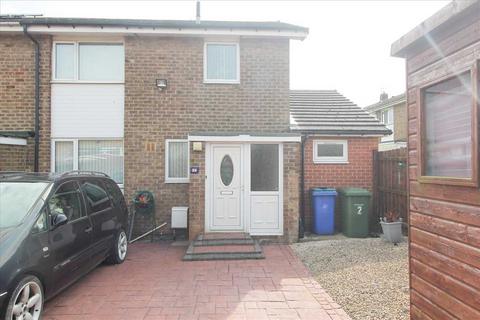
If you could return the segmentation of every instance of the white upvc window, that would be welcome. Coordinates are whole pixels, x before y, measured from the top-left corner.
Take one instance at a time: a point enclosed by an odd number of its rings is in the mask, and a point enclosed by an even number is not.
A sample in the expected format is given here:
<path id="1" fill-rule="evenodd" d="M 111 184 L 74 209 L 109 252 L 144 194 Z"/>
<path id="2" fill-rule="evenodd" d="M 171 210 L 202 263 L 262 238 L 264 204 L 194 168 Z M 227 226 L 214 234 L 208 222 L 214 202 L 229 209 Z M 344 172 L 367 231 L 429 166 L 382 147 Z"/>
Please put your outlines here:
<path id="1" fill-rule="evenodd" d="M 236 84 L 240 83 L 240 51 L 238 43 L 222 42 L 206 42 L 204 48 L 204 83 L 213 83 Z"/>
<path id="2" fill-rule="evenodd" d="M 389 141 L 393 141 L 394 139 L 394 112 L 393 107 L 380 111 L 380 119 L 379 119 L 386 127 L 392 131 L 392 134 L 388 136 L 382 137 L 381 141 L 384 142 Z"/>
<path id="3" fill-rule="evenodd" d="M 93 171 L 106 173 L 116 182 L 121 185 L 124 183 L 124 155 L 123 140 L 119 139 L 52 139 L 51 172 L 61 173 L 76 170 Z"/>
<path id="4" fill-rule="evenodd" d="M 189 144 L 188 140 L 184 139 L 167 139 L 165 142 L 165 183 L 189 183 L 189 158 L 190 153 L 189 148 Z"/>
<path id="5" fill-rule="evenodd" d="M 348 140 L 313 140 L 313 163 L 348 163 Z"/>
<path id="6" fill-rule="evenodd" d="M 83 82 L 106 83 L 123 83 L 124 79 L 124 47 L 123 43 L 115 42 L 86 42 L 64 41 L 56 41 L 53 43 L 52 64 L 52 77 L 53 81 L 64 82 Z"/>

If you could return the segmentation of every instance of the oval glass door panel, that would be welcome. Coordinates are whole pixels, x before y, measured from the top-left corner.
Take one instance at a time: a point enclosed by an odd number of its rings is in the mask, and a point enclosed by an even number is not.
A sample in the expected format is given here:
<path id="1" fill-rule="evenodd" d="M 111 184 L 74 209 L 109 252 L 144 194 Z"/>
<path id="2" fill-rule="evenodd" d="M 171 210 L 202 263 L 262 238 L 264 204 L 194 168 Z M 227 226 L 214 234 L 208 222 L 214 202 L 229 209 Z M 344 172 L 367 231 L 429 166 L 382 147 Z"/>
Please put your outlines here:
<path id="1" fill-rule="evenodd" d="M 220 169 L 220 175 L 222 182 L 225 186 L 229 186 L 231 183 L 233 179 L 234 170 L 233 166 L 233 162 L 230 156 L 229 155 L 225 155 L 222 160 L 221 162 Z"/>

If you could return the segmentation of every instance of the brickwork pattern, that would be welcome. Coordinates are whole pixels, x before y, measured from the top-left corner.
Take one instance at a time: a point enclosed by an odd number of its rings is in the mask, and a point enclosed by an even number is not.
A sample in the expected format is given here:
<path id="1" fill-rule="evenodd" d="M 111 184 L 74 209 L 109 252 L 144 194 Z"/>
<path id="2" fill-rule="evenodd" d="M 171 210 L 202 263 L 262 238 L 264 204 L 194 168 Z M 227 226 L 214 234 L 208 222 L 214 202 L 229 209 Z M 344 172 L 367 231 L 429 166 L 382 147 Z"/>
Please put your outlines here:
<path id="1" fill-rule="evenodd" d="M 305 149 L 305 192 L 304 196 L 305 202 L 305 231 L 311 231 L 312 225 L 312 215 L 310 189 L 316 187 L 331 187 L 335 188 L 344 187 L 358 187 L 365 188 L 372 192 L 373 176 L 373 151 L 378 149 L 379 138 L 372 137 L 368 138 L 348 138 L 348 164 L 317 164 L 313 163 L 313 141 L 326 138 L 314 137 L 309 137 L 306 142 Z"/>

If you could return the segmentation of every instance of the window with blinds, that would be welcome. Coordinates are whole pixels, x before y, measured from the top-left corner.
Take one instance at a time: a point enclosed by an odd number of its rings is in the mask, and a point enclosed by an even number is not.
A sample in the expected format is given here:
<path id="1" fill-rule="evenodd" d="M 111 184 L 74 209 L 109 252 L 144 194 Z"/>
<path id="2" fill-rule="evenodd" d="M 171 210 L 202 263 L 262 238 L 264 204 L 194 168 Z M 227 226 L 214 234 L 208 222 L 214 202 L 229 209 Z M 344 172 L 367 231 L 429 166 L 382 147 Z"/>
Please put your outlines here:
<path id="1" fill-rule="evenodd" d="M 422 148 L 423 155 L 422 176 L 430 177 L 470 179 L 474 179 L 474 163 L 478 160 L 474 152 L 474 136 L 476 131 L 472 125 L 477 122 L 471 120 L 476 116 L 472 107 L 473 99 L 473 84 L 470 70 L 456 77 L 451 78 L 430 86 L 423 89 L 422 123 L 423 127 Z"/>
<path id="2" fill-rule="evenodd" d="M 208 83 L 239 83 L 239 45 L 236 43 L 205 43 L 204 74 L 204 81 Z"/>
<path id="3" fill-rule="evenodd" d="M 189 145 L 188 140 L 166 140 L 166 155 L 165 153 L 166 168 L 165 172 L 166 172 L 165 182 L 170 183 L 185 183 L 189 182 Z"/>

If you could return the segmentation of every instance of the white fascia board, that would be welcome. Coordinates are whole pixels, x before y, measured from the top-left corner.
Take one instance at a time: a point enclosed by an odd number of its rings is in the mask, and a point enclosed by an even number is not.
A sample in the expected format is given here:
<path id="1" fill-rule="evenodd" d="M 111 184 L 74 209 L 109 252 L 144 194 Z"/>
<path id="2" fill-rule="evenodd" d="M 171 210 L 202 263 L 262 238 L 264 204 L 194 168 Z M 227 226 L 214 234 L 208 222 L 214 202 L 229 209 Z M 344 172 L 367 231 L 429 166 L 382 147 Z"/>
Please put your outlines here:
<path id="1" fill-rule="evenodd" d="M 187 28 L 155 28 L 121 27 L 81 26 L 56 26 L 29 25 L 28 29 L 29 33 L 50 34 L 60 35 L 61 34 L 126 34 L 149 35 L 173 35 L 206 36 L 210 35 L 215 36 L 234 36 L 257 37 L 281 37 L 301 40 L 305 39 L 308 33 L 304 32 L 285 31 L 265 30 L 239 29 L 209 29 Z"/>
<path id="2" fill-rule="evenodd" d="M 27 145 L 27 139 L 22 138 L 4 137 L 0 137 L 0 144 L 9 145 L 16 145 L 23 146 Z"/>
<path id="3" fill-rule="evenodd" d="M 188 141 L 195 142 L 297 142 L 301 142 L 301 135 L 295 136 L 252 136 L 248 135 L 226 136 L 194 136 L 188 135 Z"/>

